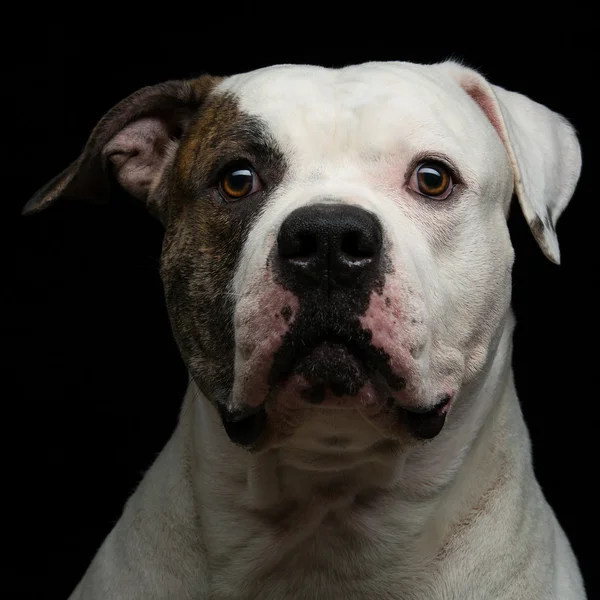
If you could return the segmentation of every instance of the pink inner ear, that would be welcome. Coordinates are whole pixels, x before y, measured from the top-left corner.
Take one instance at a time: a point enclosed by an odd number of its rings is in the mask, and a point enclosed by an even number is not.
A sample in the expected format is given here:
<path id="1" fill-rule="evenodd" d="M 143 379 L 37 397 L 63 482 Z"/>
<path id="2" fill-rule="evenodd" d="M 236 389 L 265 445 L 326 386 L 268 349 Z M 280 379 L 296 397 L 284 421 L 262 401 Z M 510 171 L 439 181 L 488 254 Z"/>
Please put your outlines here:
<path id="1" fill-rule="evenodd" d="M 131 194 L 135 197 L 143 200 L 147 198 L 151 186 L 163 163 L 169 139 L 168 125 L 161 119 L 154 117 L 149 117 L 134 121 L 122 129 L 105 147 L 102 155 L 114 165 L 116 177 L 120 184 Z"/>
<path id="2" fill-rule="evenodd" d="M 473 98 L 473 99 L 483 111 L 486 116 L 496 130 L 504 144 L 507 145 L 508 141 L 505 133 L 501 116 L 498 112 L 499 109 L 494 100 L 490 95 L 489 91 L 484 88 L 479 82 L 471 80 L 462 81 L 462 86 L 466 93 Z"/>

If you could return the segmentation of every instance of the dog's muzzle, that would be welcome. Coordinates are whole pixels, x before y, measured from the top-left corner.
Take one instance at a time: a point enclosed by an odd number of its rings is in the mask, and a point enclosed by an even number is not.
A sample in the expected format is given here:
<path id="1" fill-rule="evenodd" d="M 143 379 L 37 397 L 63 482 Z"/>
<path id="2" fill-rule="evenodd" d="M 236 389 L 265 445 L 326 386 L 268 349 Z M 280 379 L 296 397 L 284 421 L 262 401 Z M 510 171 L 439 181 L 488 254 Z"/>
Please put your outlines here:
<path id="1" fill-rule="evenodd" d="M 252 446 L 269 426 L 289 428 L 289 411 L 304 414 L 307 404 L 386 414 L 388 426 L 395 430 L 397 421 L 421 439 L 435 437 L 443 427 L 447 402 L 425 408 L 406 397 L 407 377 L 414 376 L 415 366 L 394 343 L 393 328 L 400 320 L 396 298 L 386 296 L 386 278 L 393 273 L 387 251 L 382 224 L 376 215 L 358 206 L 334 202 L 312 204 L 295 209 L 282 222 L 266 263 L 263 285 L 252 288 L 252 294 L 242 295 L 238 305 L 237 336 L 241 356 L 234 385 L 232 407 L 221 414 L 229 438 L 244 446 Z"/>
<path id="2" fill-rule="evenodd" d="M 299 208 L 290 213 L 281 225 L 277 238 L 273 267 L 281 284 L 299 299 L 300 311 L 280 349 L 276 354 L 270 374 L 271 384 L 277 386 L 294 374 L 302 378 L 309 387 L 302 390 L 302 396 L 310 402 L 321 403 L 329 392 L 336 396 L 355 397 L 370 377 L 364 365 L 377 362 L 357 318 L 366 310 L 370 295 L 381 275 L 383 230 L 379 219 L 373 214 L 357 206 L 338 203 L 318 203 Z"/>

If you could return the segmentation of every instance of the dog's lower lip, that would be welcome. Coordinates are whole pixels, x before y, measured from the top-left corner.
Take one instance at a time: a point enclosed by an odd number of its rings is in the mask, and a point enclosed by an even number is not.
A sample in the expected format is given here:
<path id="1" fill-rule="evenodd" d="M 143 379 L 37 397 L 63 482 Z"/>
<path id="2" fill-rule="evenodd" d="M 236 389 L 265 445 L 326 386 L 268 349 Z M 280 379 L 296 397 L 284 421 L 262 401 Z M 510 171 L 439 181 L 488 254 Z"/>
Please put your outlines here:
<path id="1" fill-rule="evenodd" d="M 437 436 L 441 431 L 444 426 L 447 414 L 447 409 L 451 399 L 451 396 L 444 396 L 434 407 L 423 410 L 402 408 L 407 426 L 410 432 L 416 437 L 423 439 L 431 439 Z"/>
<path id="2" fill-rule="evenodd" d="M 265 408 L 261 406 L 258 410 L 248 414 L 236 415 L 222 412 L 221 417 L 224 428 L 228 436 L 233 443 L 245 447 L 250 446 L 257 441 L 264 430 L 267 420 L 267 416 Z"/>
<path id="3" fill-rule="evenodd" d="M 320 403 L 328 392 L 336 396 L 355 396 L 364 385 L 367 375 L 364 364 L 346 344 L 337 342 L 323 341 L 312 348 L 308 354 L 293 365 L 293 372 L 303 377 L 310 385 L 310 392 L 303 394 L 310 403 Z"/>
<path id="4" fill-rule="evenodd" d="M 364 364 L 362 351 L 349 339 L 335 334 L 329 334 L 318 338 L 304 341 L 302 349 L 298 353 L 294 361 L 290 366 L 290 372 L 295 370 L 299 363 L 311 356 L 313 356 L 317 353 L 322 353 L 324 358 L 328 355 L 345 355 L 347 359 L 362 365 Z"/>

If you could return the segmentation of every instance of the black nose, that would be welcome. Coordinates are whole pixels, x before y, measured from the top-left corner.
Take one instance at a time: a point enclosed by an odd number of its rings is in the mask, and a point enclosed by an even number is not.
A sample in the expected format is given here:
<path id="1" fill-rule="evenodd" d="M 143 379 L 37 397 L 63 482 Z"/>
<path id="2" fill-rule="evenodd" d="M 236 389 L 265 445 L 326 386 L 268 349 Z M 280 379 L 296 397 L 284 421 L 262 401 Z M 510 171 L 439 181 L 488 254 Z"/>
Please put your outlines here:
<path id="1" fill-rule="evenodd" d="M 281 225 L 277 240 L 280 266 L 285 274 L 306 283 L 315 284 L 326 282 L 333 282 L 343 285 L 353 285 L 366 273 L 373 272 L 379 266 L 382 242 L 382 228 L 377 216 L 359 207 L 343 204 L 313 204 L 293 210 Z"/>

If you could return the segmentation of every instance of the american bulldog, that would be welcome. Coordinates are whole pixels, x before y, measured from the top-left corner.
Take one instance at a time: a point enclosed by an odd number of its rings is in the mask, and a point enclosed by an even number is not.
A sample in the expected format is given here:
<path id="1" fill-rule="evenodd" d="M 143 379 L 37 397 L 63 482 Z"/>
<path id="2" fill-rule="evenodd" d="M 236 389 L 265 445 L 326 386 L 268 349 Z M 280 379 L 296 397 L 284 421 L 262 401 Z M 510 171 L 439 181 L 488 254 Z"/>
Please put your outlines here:
<path id="1" fill-rule="evenodd" d="M 25 214 L 40 212 L 62 196 L 93 200 L 107 196 L 112 179 L 147 206 L 166 228 L 160 268 L 173 332 L 191 377 L 176 430 L 133 494 L 70 599 L 74 600 L 376 599 L 381 600 L 579 600 L 586 597 L 575 556 L 533 473 L 529 438 L 515 390 L 511 367 L 513 319 L 510 306 L 513 251 L 506 222 L 514 193 L 535 238 L 548 260 L 560 262 L 555 226 L 578 181 L 582 159 L 574 130 L 564 118 L 524 96 L 493 85 L 477 72 L 451 60 L 440 64 L 370 63 L 338 69 L 285 64 L 225 78 L 206 76 L 143 88 L 118 104 L 101 119 L 78 159 L 42 189 L 25 205 Z"/>

